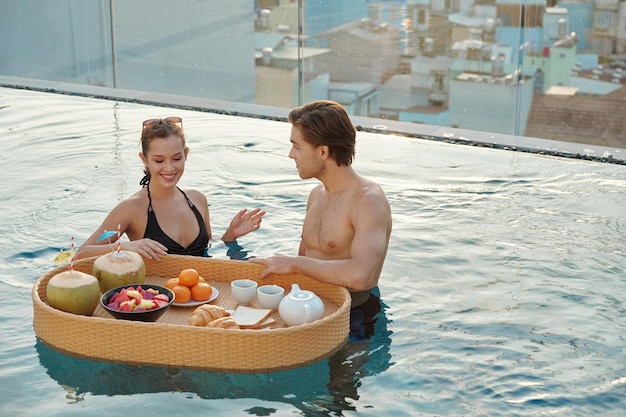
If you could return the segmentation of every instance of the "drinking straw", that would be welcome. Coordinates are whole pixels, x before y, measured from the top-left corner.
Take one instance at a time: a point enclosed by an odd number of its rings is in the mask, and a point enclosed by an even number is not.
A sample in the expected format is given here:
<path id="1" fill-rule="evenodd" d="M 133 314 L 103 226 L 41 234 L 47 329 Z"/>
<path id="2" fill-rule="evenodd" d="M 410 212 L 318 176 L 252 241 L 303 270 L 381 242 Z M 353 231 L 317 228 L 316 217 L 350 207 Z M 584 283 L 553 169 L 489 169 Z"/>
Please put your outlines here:
<path id="1" fill-rule="evenodd" d="M 73 271 L 74 253 L 74 236 L 71 236 L 71 240 L 70 251 L 71 255 L 70 264 L 70 271 Z"/>
<path id="2" fill-rule="evenodd" d="M 120 228 L 121 228 L 120 224 L 118 224 L 117 233 L 117 250 L 118 256 L 120 253 L 121 246 L 120 233 Z"/>

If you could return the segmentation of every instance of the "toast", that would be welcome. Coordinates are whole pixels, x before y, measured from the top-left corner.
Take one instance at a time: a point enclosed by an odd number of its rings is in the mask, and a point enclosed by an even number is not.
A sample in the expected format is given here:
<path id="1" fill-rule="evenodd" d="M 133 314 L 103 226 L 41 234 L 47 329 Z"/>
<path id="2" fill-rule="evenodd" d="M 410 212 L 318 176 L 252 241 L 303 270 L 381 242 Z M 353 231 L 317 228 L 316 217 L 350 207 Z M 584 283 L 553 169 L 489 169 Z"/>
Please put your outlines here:
<path id="1" fill-rule="evenodd" d="M 263 329 L 276 325 L 277 321 L 273 318 L 272 317 L 268 317 L 266 320 L 258 324 L 255 328 L 256 329 Z"/>
<path id="2" fill-rule="evenodd" d="M 231 317 L 239 326 L 242 329 L 254 329 L 266 327 L 275 323 L 275 321 L 271 322 L 268 324 L 265 323 L 273 311 L 270 309 L 261 309 L 244 306 L 237 306 L 237 308 L 232 312 Z"/>

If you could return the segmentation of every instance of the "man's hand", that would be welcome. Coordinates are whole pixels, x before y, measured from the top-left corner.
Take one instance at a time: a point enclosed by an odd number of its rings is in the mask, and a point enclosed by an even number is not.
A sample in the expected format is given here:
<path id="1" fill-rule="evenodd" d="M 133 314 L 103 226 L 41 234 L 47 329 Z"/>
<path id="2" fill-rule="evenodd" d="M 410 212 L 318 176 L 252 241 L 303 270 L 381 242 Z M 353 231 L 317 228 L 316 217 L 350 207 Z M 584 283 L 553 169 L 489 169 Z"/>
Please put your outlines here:
<path id="1" fill-rule="evenodd" d="M 263 264 L 267 266 L 267 268 L 261 272 L 259 278 L 262 279 L 266 277 L 272 273 L 282 274 L 286 274 L 293 273 L 293 257 L 284 255 L 279 254 L 266 258 L 250 258 L 249 261 L 253 263 Z"/>

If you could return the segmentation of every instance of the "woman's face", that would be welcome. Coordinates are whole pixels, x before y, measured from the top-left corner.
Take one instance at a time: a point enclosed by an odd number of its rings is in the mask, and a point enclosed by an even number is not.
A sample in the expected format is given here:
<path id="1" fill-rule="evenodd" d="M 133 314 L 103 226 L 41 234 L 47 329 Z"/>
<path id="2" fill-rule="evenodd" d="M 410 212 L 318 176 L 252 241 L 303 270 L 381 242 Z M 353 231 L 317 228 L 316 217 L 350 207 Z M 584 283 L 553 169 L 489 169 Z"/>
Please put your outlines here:
<path id="1" fill-rule="evenodd" d="M 189 149 L 183 145 L 182 139 L 177 136 L 171 135 L 165 138 L 154 138 L 150 141 L 147 154 L 140 153 L 140 157 L 150 173 L 151 177 L 150 182 L 156 182 L 165 187 L 172 187 L 176 186 L 184 171 L 185 163 Z"/>

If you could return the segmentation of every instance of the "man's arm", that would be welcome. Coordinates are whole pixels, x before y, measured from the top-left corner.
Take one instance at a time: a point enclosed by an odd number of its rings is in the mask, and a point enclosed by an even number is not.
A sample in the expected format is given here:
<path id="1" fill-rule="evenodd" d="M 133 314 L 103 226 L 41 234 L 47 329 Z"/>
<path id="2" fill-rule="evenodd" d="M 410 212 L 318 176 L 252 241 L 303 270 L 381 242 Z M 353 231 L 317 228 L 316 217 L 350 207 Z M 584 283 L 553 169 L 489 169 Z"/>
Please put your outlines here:
<path id="1" fill-rule="evenodd" d="M 261 278 L 273 273 L 299 273 L 309 276 L 318 280 L 343 286 L 355 291 L 367 290 L 376 287 L 387 249 L 391 227 L 391 214 L 388 202 L 384 196 L 378 193 L 368 193 L 354 206 L 353 221 L 355 232 L 351 247 L 349 258 L 333 260 L 325 259 L 318 259 L 305 256 L 294 256 L 276 255 L 265 259 L 257 258 L 250 261 L 267 265 L 266 269 L 261 273 Z"/>

